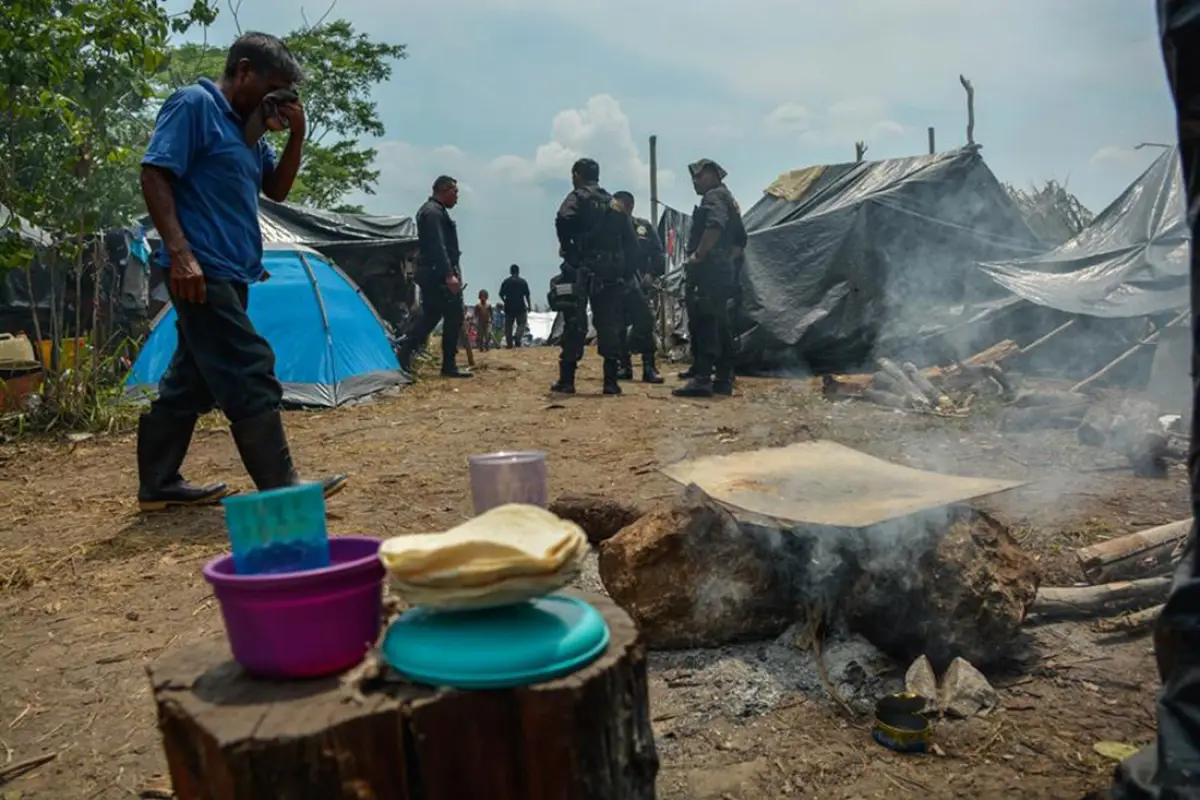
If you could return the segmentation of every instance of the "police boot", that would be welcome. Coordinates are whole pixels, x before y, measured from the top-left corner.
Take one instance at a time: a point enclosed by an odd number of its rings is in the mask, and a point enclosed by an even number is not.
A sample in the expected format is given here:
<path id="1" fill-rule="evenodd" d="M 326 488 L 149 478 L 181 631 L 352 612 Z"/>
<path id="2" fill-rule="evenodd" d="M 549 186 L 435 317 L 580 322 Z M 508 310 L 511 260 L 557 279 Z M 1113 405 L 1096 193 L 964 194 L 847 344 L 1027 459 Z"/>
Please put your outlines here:
<path id="1" fill-rule="evenodd" d="M 296 485 L 302 482 L 294 468 L 280 412 L 272 411 L 231 424 L 231 433 L 242 461 L 258 490 L 262 491 Z M 337 474 L 321 480 L 326 499 L 345 487 L 347 475 Z"/>
<path id="2" fill-rule="evenodd" d="M 723 396 L 732 396 L 734 392 L 734 379 L 732 370 L 722 369 L 718 369 L 712 385 L 713 394 Z"/>
<path id="3" fill-rule="evenodd" d="M 682 380 L 688 380 L 692 379 L 695 375 L 695 369 L 694 365 L 685 370 L 678 373 L 678 378 Z"/>
<path id="4" fill-rule="evenodd" d="M 687 398 L 705 398 L 712 397 L 714 393 L 712 378 L 695 375 L 683 386 L 677 388 L 671 391 L 673 396 Z"/>
<path id="5" fill-rule="evenodd" d="M 577 366 L 576 362 L 572 362 L 560 360 L 559 365 L 559 377 L 557 382 L 550 387 L 551 393 L 568 394 L 575 394 L 575 377 Z"/>
<path id="6" fill-rule="evenodd" d="M 616 359 L 605 358 L 603 364 L 603 387 L 602 392 L 606 395 L 621 395 L 622 391 L 618 383 L 620 374 L 619 363 Z"/>
<path id="7" fill-rule="evenodd" d="M 658 372 L 656 368 L 655 357 L 653 353 L 643 354 L 642 363 L 642 382 L 652 384 L 661 384 L 665 381 Z"/>
<path id="8" fill-rule="evenodd" d="M 619 368 L 616 376 L 619 381 L 633 381 L 633 369 L 631 356 L 625 355 L 619 363 Z"/>
<path id="9" fill-rule="evenodd" d="M 141 511 L 157 511 L 175 507 L 215 504 L 231 492 L 224 483 L 195 486 L 184 480 L 179 471 L 188 450 L 197 419 L 193 416 L 179 418 L 151 412 L 140 416 L 137 440 L 137 462 L 139 477 L 138 503 Z"/>

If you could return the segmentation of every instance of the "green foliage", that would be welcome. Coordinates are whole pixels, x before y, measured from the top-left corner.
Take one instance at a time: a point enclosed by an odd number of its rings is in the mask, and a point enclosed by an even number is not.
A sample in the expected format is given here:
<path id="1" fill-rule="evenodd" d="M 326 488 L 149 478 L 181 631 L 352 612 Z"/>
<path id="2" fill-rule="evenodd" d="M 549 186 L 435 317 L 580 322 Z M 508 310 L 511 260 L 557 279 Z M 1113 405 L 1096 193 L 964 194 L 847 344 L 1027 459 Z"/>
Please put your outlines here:
<path id="1" fill-rule="evenodd" d="M 337 211 L 362 211 L 361 207 L 345 205 L 342 200 L 353 191 L 372 194 L 380 173 L 373 168 L 376 150 L 358 145 L 359 138 L 386 133 L 371 93 L 375 86 L 390 79 L 394 61 L 406 57 L 405 47 L 372 41 L 367 34 L 357 32 L 349 21 L 339 19 L 292 31 L 286 37 L 287 44 L 302 66 L 306 77 L 301 90 L 308 126 L 302 169 L 288 199 L 296 203 Z M 160 97 L 203 77 L 216 78 L 224 71 L 225 49 L 212 44 L 186 43 L 173 48 L 158 73 Z M 286 134 L 271 134 L 274 144 L 281 149 L 286 141 Z"/>

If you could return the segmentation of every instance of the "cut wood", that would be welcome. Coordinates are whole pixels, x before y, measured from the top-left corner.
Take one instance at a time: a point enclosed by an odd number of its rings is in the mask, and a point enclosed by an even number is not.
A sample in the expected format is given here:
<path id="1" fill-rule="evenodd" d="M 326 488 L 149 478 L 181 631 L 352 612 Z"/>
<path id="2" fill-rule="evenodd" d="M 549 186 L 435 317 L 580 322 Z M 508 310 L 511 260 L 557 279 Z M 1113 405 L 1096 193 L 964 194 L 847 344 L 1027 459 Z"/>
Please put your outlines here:
<path id="1" fill-rule="evenodd" d="M 1084 587 L 1044 587 L 1039 589 L 1035 600 L 1029 610 L 1029 614 L 1050 619 L 1084 619 L 1143 609 L 1149 606 L 1165 602 L 1172 583 L 1171 577 L 1156 577 L 1146 579 Z"/>
<path id="2" fill-rule="evenodd" d="M 950 404 L 950 399 L 910 362 L 906 362 L 901 365 L 904 373 L 918 390 L 935 406 L 942 406 Z"/>
<path id="3" fill-rule="evenodd" d="M 1095 584 L 1153 576 L 1169 569 L 1179 543 L 1185 541 L 1191 530 L 1193 519 L 1189 518 L 1125 535 L 1077 550 L 1077 557 L 1084 574 L 1090 583 Z"/>
<path id="4" fill-rule="evenodd" d="M 917 407 L 927 407 L 932 403 L 920 390 L 898 365 L 886 358 L 877 358 L 876 362 L 882 372 L 886 374 L 897 386 L 896 393 L 905 398 L 906 401 Z"/>
<path id="5" fill-rule="evenodd" d="M 900 409 L 904 409 L 908 407 L 906 399 L 896 394 L 875 389 L 863 389 L 860 396 L 865 400 L 881 406 Z"/>
<path id="6" fill-rule="evenodd" d="M 491 800 L 652 800 L 658 763 L 649 713 L 645 652 L 631 619 L 608 598 L 585 595 L 609 625 L 611 639 L 606 653 L 592 664 L 564 678 L 528 687 L 499 691 L 454 691 L 391 681 L 369 689 L 338 678 L 280 683 L 252 679 L 231 659 L 224 640 L 210 640 L 172 651 L 149 668 L 170 775 L 179 800 L 304 800 L 308 798 L 376 798 L 392 800 L 459 800 L 482 797 Z"/>
<path id="7" fill-rule="evenodd" d="M 1138 632 L 1152 627 L 1157 621 L 1165 604 L 1160 604 L 1136 612 L 1109 619 L 1101 620 L 1096 623 L 1096 628 L 1102 632 L 1111 633 L 1119 633 Z"/>
<path id="8" fill-rule="evenodd" d="M 904 387 L 900 386 L 896 381 L 885 372 L 881 370 L 875 373 L 871 377 L 871 383 L 869 388 L 876 391 L 885 392 L 902 396 L 905 394 Z"/>
<path id="9" fill-rule="evenodd" d="M 1032 351 L 1074 325 L 1077 318 L 1072 318 L 1031 343 L 1020 350 L 1020 355 L 1024 355 Z"/>
<path id="10" fill-rule="evenodd" d="M 1014 340 L 1003 340 L 958 364 L 931 367 L 921 370 L 920 374 L 926 378 L 934 380 L 958 375 L 966 370 L 979 369 L 990 364 L 997 364 L 1019 353 L 1021 348 Z M 864 390 L 873 388 L 874 374 L 869 373 L 823 375 L 821 380 L 823 395 L 829 398 L 860 396 Z"/>

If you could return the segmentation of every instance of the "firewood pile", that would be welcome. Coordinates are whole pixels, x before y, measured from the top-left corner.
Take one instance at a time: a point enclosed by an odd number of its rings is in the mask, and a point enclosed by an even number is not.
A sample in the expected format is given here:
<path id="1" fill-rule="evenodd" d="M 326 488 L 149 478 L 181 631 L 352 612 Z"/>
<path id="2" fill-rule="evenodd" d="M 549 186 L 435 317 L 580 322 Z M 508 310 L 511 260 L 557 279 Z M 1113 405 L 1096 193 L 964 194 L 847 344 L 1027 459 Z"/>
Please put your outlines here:
<path id="1" fill-rule="evenodd" d="M 1022 351 L 1015 341 L 1005 340 L 965 360 L 954 364 L 918 369 L 913 363 L 884 358 L 876 359 L 878 370 L 873 373 L 827 375 L 822 378 L 823 393 L 828 398 L 856 398 L 885 407 L 946 416 L 966 416 L 978 397 L 993 396 L 1006 401 L 1014 397 L 1014 388 L 1001 366 L 1002 362 Z"/>

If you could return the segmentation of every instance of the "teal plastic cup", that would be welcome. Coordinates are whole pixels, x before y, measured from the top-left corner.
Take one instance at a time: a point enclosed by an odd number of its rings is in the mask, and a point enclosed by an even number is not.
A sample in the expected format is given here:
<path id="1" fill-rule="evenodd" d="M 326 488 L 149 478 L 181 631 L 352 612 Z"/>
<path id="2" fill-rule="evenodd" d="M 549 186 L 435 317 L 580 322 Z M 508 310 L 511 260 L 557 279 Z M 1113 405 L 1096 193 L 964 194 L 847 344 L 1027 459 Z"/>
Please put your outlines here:
<path id="1" fill-rule="evenodd" d="M 323 486 L 316 482 L 227 497 L 223 501 L 235 572 L 244 575 L 282 573 L 324 568 L 330 566 L 330 557 Z"/>

